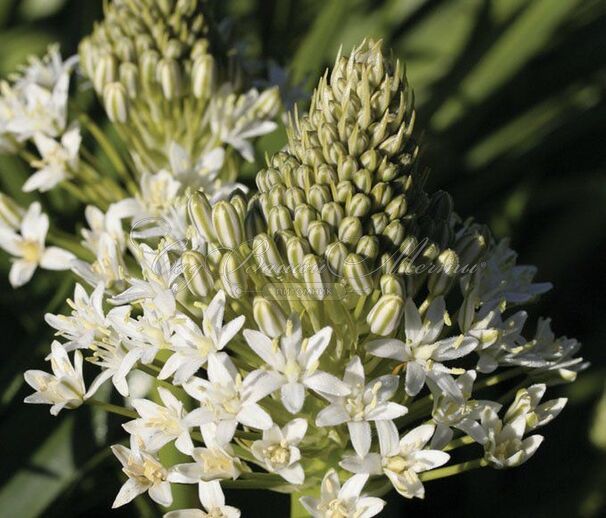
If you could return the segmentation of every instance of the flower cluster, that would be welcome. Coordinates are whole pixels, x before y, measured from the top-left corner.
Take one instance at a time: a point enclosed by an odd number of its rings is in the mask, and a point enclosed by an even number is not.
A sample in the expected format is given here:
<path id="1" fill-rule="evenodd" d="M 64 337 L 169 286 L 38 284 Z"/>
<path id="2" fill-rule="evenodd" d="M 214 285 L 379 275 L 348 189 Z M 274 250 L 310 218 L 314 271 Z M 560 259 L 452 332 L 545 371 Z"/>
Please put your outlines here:
<path id="1" fill-rule="evenodd" d="M 36 267 L 71 269 L 78 279 L 68 315 L 45 315 L 57 336 L 49 356 L 53 374 L 28 370 L 25 380 L 36 390 L 27 402 L 51 404 L 52 413 L 89 403 L 127 417 L 125 443 L 111 447 L 127 478 L 113 505 L 120 507 L 144 492 L 161 506 L 171 506 L 173 484 L 197 485 L 203 510 L 168 511 L 166 518 L 241 515 L 225 503 L 222 488 L 259 488 L 294 494 L 293 503 L 315 517 L 376 516 L 386 503 L 380 498 L 393 487 L 404 498 L 424 498 L 426 481 L 485 466 L 504 468 L 520 465 L 533 455 L 544 438 L 534 432 L 557 416 L 567 402 L 563 399 L 542 400 L 548 386 L 572 381 L 584 366 L 576 340 L 554 336 L 548 320 L 539 320 L 535 335 L 527 338 L 524 306 L 551 287 L 533 282 L 534 268 L 519 265 L 507 241 L 496 242 L 484 226 L 460 220 L 447 193 L 427 193 L 416 134 L 413 96 L 400 64 L 384 56 L 379 42 L 365 42 L 338 60 L 317 85 L 308 113 L 293 112 L 287 125 L 288 143 L 256 176 L 258 192 L 250 194 L 234 183 L 238 157 L 254 158 L 250 139 L 275 129 L 276 91 L 242 91 L 240 76 L 228 62 L 202 3 L 194 0 L 116 0 L 107 3 L 106 18 L 81 45 L 81 71 L 92 83 L 131 156 L 125 161 L 95 124 L 82 114 L 77 116 L 110 159 L 117 175 L 106 175 L 90 161 L 75 125 L 69 130 L 66 115 L 67 80 L 75 62 L 61 62 L 54 49 L 46 60 L 33 62 L 0 98 L 3 147 L 26 154 L 28 138 L 42 156 L 30 161 L 37 170 L 24 189 L 68 186 L 87 203 L 82 241 L 60 239 L 71 251 L 45 246 L 49 221 L 36 202 L 26 212 L 4 196 L 0 200 L 0 246 L 16 258 L 10 277 L 14 286 L 27 282 Z M 110 381 L 125 406 L 110 404 L 97 390 Z M 189 459 L 167 465 L 165 451 L 174 451 Z M 148 380 L 147 390 L 134 389 L 142 374 Z M 18 111 L 34 103 L 54 109 Z M 95 377 L 83 371 L 84 357 Z"/>

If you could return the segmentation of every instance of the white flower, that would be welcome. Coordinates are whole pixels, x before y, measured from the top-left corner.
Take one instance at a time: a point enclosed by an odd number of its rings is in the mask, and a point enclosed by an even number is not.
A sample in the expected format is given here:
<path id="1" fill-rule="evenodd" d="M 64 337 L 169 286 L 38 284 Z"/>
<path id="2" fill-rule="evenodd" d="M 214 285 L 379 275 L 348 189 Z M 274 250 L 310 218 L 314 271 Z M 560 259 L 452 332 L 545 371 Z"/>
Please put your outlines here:
<path id="1" fill-rule="evenodd" d="M 425 493 L 423 485 L 418 474 L 438 467 L 448 462 L 450 455 L 440 450 L 424 449 L 434 433 L 434 426 L 428 424 L 422 425 L 412 430 L 400 439 L 395 425 L 391 422 L 386 421 L 377 424 L 380 447 L 380 454 L 370 453 L 365 458 L 351 457 L 345 459 L 340 463 L 343 468 L 356 473 L 364 473 L 372 475 L 386 475 L 390 480 L 398 493 L 407 498 L 424 498 Z"/>
<path id="2" fill-rule="evenodd" d="M 194 448 L 191 455 L 195 462 L 176 465 L 170 470 L 169 481 L 179 483 L 198 483 L 202 481 L 208 481 L 226 479 L 237 479 L 244 469 L 242 462 L 234 454 L 231 446 L 226 438 L 219 435 L 220 430 L 213 422 L 201 427 L 205 447 Z"/>
<path id="3" fill-rule="evenodd" d="M 99 237 L 92 250 L 95 255 L 96 259 L 92 264 L 81 260 L 74 260 L 71 265 L 73 272 L 94 287 L 101 282 L 108 286 L 124 279 L 126 272 L 120 244 L 111 234 L 104 232 Z"/>
<path id="4" fill-rule="evenodd" d="M 113 384 L 120 394 L 125 397 L 129 395 L 129 388 L 126 379 L 126 375 L 132 370 L 139 360 L 141 356 L 141 350 L 129 350 L 115 332 L 109 336 L 99 341 L 93 342 L 89 348 L 93 353 L 92 357 L 86 359 L 101 368 L 102 370 L 91 384 L 86 396 L 89 397 L 93 395 L 104 382 L 111 378 Z"/>
<path id="5" fill-rule="evenodd" d="M 275 424 L 269 429 L 264 431 L 262 440 L 254 441 L 250 450 L 269 472 L 274 472 L 278 474 L 291 484 L 302 484 L 305 478 L 305 473 L 299 461 L 301 457 L 300 451 L 297 447 L 304 437 L 308 426 L 307 421 L 299 418 L 291 421 L 281 429 Z"/>
<path id="6" fill-rule="evenodd" d="M 189 429 L 199 424 L 183 409 L 183 403 L 179 400 L 168 390 L 162 387 L 158 387 L 158 393 L 164 406 L 145 399 L 136 399 L 132 401 L 132 405 L 141 417 L 123 425 L 124 429 L 142 441 L 147 451 L 157 451 L 168 443 L 174 440 L 176 449 L 186 454 L 191 454 L 194 446 L 190 436 Z"/>
<path id="7" fill-rule="evenodd" d="M 246 93 L 238 96 L 234 94 L 227 94 L 223 91 L 216 95 L 211 101 L 210 109 L 211 117 L 210 121 L 212 132 L 223 142 L 227 143 L 240 152 L 244 159 L 251 162 L 255 159 L 252 145 L 248 140 L 274 131 L 277 125 L 274 121 L 264 119 L 273 117 L 279 106 L 278 93 L 276 89 L 269 89 L 260 94 L 256 89 L 251 89 Z"/>
<path id="8" fill-rule="evenodd" d="M 209 356 L 222 350 L 239 331 L 245 322 L 245 316 L 240 316 L 223 326 L 223 319 L 226 301 L 225 294 L 222 290 L 217 293 L 203 313 L 202 330 L 189 319 L 182 324 L 178 324 L 175 328 L 175 336 L 173 342 L 175 351 L 166 362 L 159 375 L 159 379 L 165 379 L 174 374 L 174 384 L 180 385 L 189 380 L 206 362 Z"/>
<path id="9" fill-rule="evenodd" d="M 485 456 L 492 466 L 498 469 L 517 466 L 523 463 L 533 455 L 543 441 L 543 437 L 537 434 L 523 439 L 526 428 L 526 415 L 521 415 L 505 424 L 500 419 L 495 411 L 489 408 L 484 410 L 481 417 L 481 424 L 487 437 L 484 442 Z"/>
<path id="10" fill-rule="evenodd" d="M 103 309 L 103 298 L 105 287 L 102 283 L 98 284 L 89 297 L 84 288 L 77 282 L 74 291 L 74 300 L 68 299 L 67 303 L 72 309 L 71 316 L 57 315 L 47 313 L 44 318 L 50 326 L 57 330 L 59 335 L 69 340 L 63 347 L 68 351 L 78 348 L 88 348 L 95 339 L 100 339 L 108 333 L 105 315 Z"/>
<path id="11" fill-rule="evenodd" d="M 256 403 L 279 387 L 279 379 L 270 373 L 259 370 L 251 372 L 243 379 L 229 357 L 224 353 L 217 353 L 209 357 L 207 366 L 208 380 L 193 378 L 183 386 L 187 393 L 201 403 L 201 407 L 192 411 L 196 420 L 203 424 L 210 423 L 216 423 L 218 427 L 218 435 L 226 442 L 232 439 L 238 423 L 255 429 L 266 430 L 273 426 L 272 417 Z"/>
<path id="12" fill-rule="evenodd" d="M 60 75 L 52 86 L 48 87 L 31 82 L 15 85 L 16 94 L 19 99 L 18 103 L 13 105 L 13 112 L 6 124 L 6 131 L 14 134 L 17 140 L 22 142 L 40 133 L 52 137 L 58 137 L 66 127 L 67 119 L 67 108 L 70 73 L 66 71 Z"/>
<path id="13" fill-rule="evenodd" d="M 225 157 L 225 150 L 221 147 L 217 147 L 202 154 L 197 161 L 193 161 L 190 156 L 184 148 L 175 142 L 171 142 L 168 155 L 172 172 L 180 181 L 189 186 L 194 186 L 203 190 L 208 193 L 213 191 L 214 184 L 220 171 L 223 166 Z"/>
<path id="14" fill-rule="evenodd" d="M 161 505 L 168 506 L 172 503 L 172 497 L 171 486 L 167 479 L 169 473 L 155 456 L 138 448 L 134 447 L 131 442 L 131 449 L 121 445 L 115 445 L 110 448 L 123 466 L 123 471 L 128 477 L 115 499 L 112 508 L 116 508 L 126 504 L 142 493 L 148 492 L 151 499 Z"/>
<path id="15" fill-rule="evenodd" d="M 550 373 L 557 375 L 559 379 L 570 382 L 575 380 L 578 372 L 586 368 L 589 364 L 581 358 L 575 358 L 574 354 L 580 349 L 581 344 L 575 339 L 564 337 L 556 338 L 551 328 L 551 319 L 539 319 L 535 338 L 522 346 L 514 349 L 504 358 L 503 363 L 509 365 L 515 365 L 535 369 L 547 377 Z"/>
<path id="16" fill-rule="evenodd" d="M 318 370 L 320 357 L 329 345 L 332 334 L 332 328 L 326 327 L 307 339 L 303 340 L 300 319 L 294 314 L 287 323 L 286 330 L 278 342 L 271 339 L 259 331 L 248 329 L 244 331 L 244 336 L 248 344 L 266 363 L 279 378 L 281 382 L 281 399 L 283 404 L 288 411 L 295 414 L 301 410 L 304 404 L 306 388 L 319 392 L 336 396 L 344 396 L 348 394 L 349 390 L 346 385 L 334 376 L 325 372 Z"/>
<path id="17" fill-rule="evenodd" d="M 514 401 L 507 411 L 503 419 L 505 423 L 510 422 L 520 416 L 526 417 L 526 430 L 532 430 L 545 425 L 552 421 L 563 409 L 567 402 L 567 398 L 559 398 L 540 404 L 541 399 L 544 395 L 547 388 L 545 384 L 536 384 L 529 387 L 518 390 Z"/>
<path id="18" fill-rule="evenodd" d="M 305 496 L 300 499 L 301 503 L 313 518 L 330 518 L 341 517 L 370 518 L 379 514 L 387 502 L 379 498 L 361 496 L 361 492 L 368 479 L 368 475 L 355 475 L 350 478 L 341 486 L 339 478 L 335 470 L 331 469 L 326 474 L 322 482 L 320 499 Z"/>
<path id="19" fill-rule="evenodd" d="M 405 326 L 406 342 L 389 338 L 376 340 L 368 344 L 367 349 L 369 353 L 379 357 L 393 359 L 405 364 L 406 368 L 405 386 L 407 394 L 414 396 L 418 394 L 425 384 L 427 378 L 434 382 L 439 388 L 457 398 L 462 399 L 462 392 L 450 374 L 452 370 L 448 368 L 441 362 L 460 358 L 468 354 L 476 348 L 478 343 L 475 338 L 462 335 L 438 340 L 445 322 L 445 303 L 443 297 L 438 297 L 431 304 L 423 321 L 417 308 L 411 298 L 407 299 L 405 306 Z"/>
<path id="20" fill-rule="evenodd" d="M 9 275 L 9 281 L 13 287 L 20 287 L 29 281 L 38 266 L 44 269 L 53 270 L 65 270 L 69 269 L 74 258 L 73 254 L 57 247 L 44 247 L 49 225 L 48 216 L 41 211 L 41 207 L 38 202 L 34 202 L 30 206 L 21 223 L 19 234 L 6 227 L 0 227 L 0 247 L 15 257 Z"/>
<path id="21" fill-rule="evenodd" d="M 79 165 L 79 151 L 81 142 L 80 129 L 75 127 L 63 134 L 59 142 L 41 133 L 35 134 L 33 138 L 42 159 L 33 161 L 31 165 L 38 169 L 23 185 L 23 191 L 28 192 L 36 190 L 43 192 L 48 191 L 64 180 L 70 178 Z"/>
<path id="22" fill-rule="evenodd" d="M 239 518 L 241 514 L 240 510 L 234 507 L 225 505 L 225 498 L 219 482 L 215 481 L 206 482 L 202 481 L 199 484 L 199 498 L 204 510 L 196 509 L 190 509 L 174 511 L 165 514 L 163 518 Z"/>
<path id="23" fill-rule="evenodd" d="M 150 300 L 157 309 L 167 317 L 174 315 L 176 308 L 175 292 L 176 288 L 175 281 L 181 274 L 180 259 L 171 265 L 170 250 L 161 248 L 155 250 L 144 243 L 132 249 L 139 264 L 143 278 L 129 277 L 128 281 L 131 287 L 111 299 L 114 304 L 124 304 L 142 300 Z"/>
<path id="24" fill-rule="evenodd" d="M 477 442 L 481 442 L 484 438 L 484 432 L 477 421 L 485 408 L 491 408 L 498 412 L 502 406 L 496 402 L 471 399 L 472 395 L 473 384 L 477 376 L 475 371 L 467 371 L 456 379 L 456 383 L 460 388 L 463 395 L 463 402 L 446 393 L 441 393 L 437 391 L 433 392 L 434 402 L 432 414 L 433 419 L 437 426 L 431 444 L 433 448 L 441 449 L 452 439 L 453 433 L 450 427 L 454 427 L 469 435 Z"/>
<path id="25" fill-rule="evenodd" d="M 533 279 L 536 273 L 536 266 L 516 265 L 517 255 L 509 246 L 509 239 L 503 239 L 491 251 L 488 256 L 485 268 L 478 270 L 479 282 L 479 297 L 483 304 L 489 304 L 493 302 L 511 304 L 525 304 L 537 296 L 549 291 L 552 287 L 551 283 L 532 283 Z M 469 279 L 463 279 L 462 283 L 469 282 Z"/>
<path id="26" fill-rule="evenodd" d="M 25 403 L 42 404 L 51 404 L 51 414 L 56 415 L 64 408 L 73 409 L 79 407 L 85 399 L 85 388 L 82 371 L 83 363 L 83 358 L 80 352 L 76 351 L 74 357 L 74 366 L 71 362 L 66 351 L 59 342 L 54 341 L 51 346 L 51 353 L 49 357 L 53 374 L 38 370 L 27 370 L 24 375 L 25 380 L 36 392 L 25 399 Z"/>
<path id="27" fill-rule="evenodd" d="M 408 410 L 405 406 L 389 401 L 396 393 L 399 383 L 399 377 L 390 375 L 382 376 L 366 384 L 364 369 L 359 356 L 354 356 L 346 367 L 343 383 L 349 388 L 350 393 L 345 397 L 336 397 L 328 394 L 324 395 L 331 403 L 328 407 L 321 410 L 317 416 L 316 425 L 321 427 L 338 425 L 346 422 L 353 447 L 359 456 L 363 457 L 369 452 L 371 444 L 371 430 L 370 421 L 390 421 L 406 414 Z"/>

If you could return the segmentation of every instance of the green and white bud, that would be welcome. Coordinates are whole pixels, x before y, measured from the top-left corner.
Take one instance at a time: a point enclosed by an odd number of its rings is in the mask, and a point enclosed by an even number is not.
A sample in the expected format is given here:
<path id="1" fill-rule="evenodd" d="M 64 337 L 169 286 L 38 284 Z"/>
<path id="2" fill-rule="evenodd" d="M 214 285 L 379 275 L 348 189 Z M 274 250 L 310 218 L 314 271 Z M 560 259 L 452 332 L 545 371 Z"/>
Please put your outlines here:
<path id="1" fill-rule="evenodd" d="M 200 236 L 208 242 L 216 242 L 217 240 L 212 220 L 212 208 L 206 196 L 199 192 L 195 192 L 190 197 L 188 201 L 188 211 L 190 219 Z"/>
<path id="2" fill-rule="evenodd" d="M 434 264 L 438 271 L 431 273 L 428 277 L 428 288 L 431 295 L 435 297 L 447 294 L 451 287 L 456 277 L 458 266 L 459 268 L 459 259 L 456 253 L 452 249 L 447 249 L 440 254 Z"/>
<path id="3" fill-rule="evenodd" d="M 337 241 L 329 245 L 326 250 L 325 255 L 328 267 L 330 273 L 337 277 L 342 277 L 343 275 L 345 262 L 350 252 L 347 247 L 343 242 Z"/>
<path id="4" fill-rule="evenodd" d="M 0 193 L 0 223 L 1 223 L 15 230 L 19 229 L 25 212 L 13 199 L 2 193 Z"/>
<path id="5" fill-rule="evenodd" d="M 266 234 L 265 233 L 257 235 L 254 239 L 252 251 L 257 263 L 260 267 L 260 271 L 267 277 L 280 277 L 283 271 L 283 261 L 274 240 Z"/>
<path id="6" fill-rule="evenodd" d="M 218 240 L 222 246 L 232 249 L 236 248 L 243 242 L 243 225 L 240 217 L 234 206 L 230 203 L 226 201 L 219 201 L 212 209 L 212 223 Z"/>
<path id="7" fill-rule="evenodd" d="M 302 265 L 303 277 L 310 298 L 317 300 L 322 300 L 326 297 L 329 280 L 328 277 L 327 266 L 324 260 L 313 254 L 309 254 L 304 257 Z"/>
<path id="8" fill-rule="evenodd" d="M 343 269 L 343 273 L 344 277 L 355 292 L 359 295 L 368 295 L 373 291 L 374 283 L 372 276 L 367 266 L 363 257 L 357 254 L 349 254 L 346 259 Z"/>
<path id="9" fill-rule="evenodd" d="M 219 266 L 219 275 L 223 288 L 230 297 L 237 299 L 244 296 L 248 288 L 248 276 L 245 270 L 245 266 L 244 261 L 240 254 L 232 250 L 224 254 L 221 259 Z"/>
<path id="10" fill-rule="evenodd" d="M 370 327 L 371 332 L 380 336 L 389 336 L 396 330 L 401 320 L 404 309 L 404 301 L 400 296 L 392 294 L 388 294 L 380 297 L 378 301 L 369 312 L 366 320 Z"/>
<path id="11" fill-rule="evenodd" d="M 281 230 L 288 230 L 293 228 L 293 222 L 288 208 L 284 206 L 279 205 L 272 208 L 269 213 L 268 225 L 269 233 L 272 235 Z"/>
<path id="12" fill-rule="evenodd" d="M 183 273 L 187 287 L 194 296 L 204 298 L 210 293 L 213 288 L 214 282 L 205 257 L 201 254 L 197 252 L 188 250 L 183 253 L 181 257 L 183 268 Z"/>
<path id="13" fill-rule="evenodd" d="M 281 308 L 276 302 L 272 302 L 263 297 L 258 296 L 254 298 L 253 307 L 253 314 L 255 321 L 259 328 L 263 333 L 271 338 L 275 338 L 279 336 L 284 332 L 287 320 L 287 316 Z"/>
<path id="14" fill-rule="evenodd" d="M 182 95 L 183 89 L 183 82 L 182 75 L 179 63 L 175 59 L 169 58 L 162 58 L 158 64 L 157 71 L 157 81 L 159 82 L 165 97 L 169 100 L 173 99 Z"/>
<path id="15" fill-rule="evenodd" d="M 194 60 L 191 77 L 192 83 L 192 91 L 195 97 L 199 99 L 208 99 L 210 96 L 213 89 L 213 83 L 215 80 L 215 65 L 213 57 L 210 55 L 206 54 Z"/>
<path id="16" fill-rule="evenodd" d="M 115 82 L 114 83 L 110 83 L 105 86 L 103 95 L 105 110 L 111 122 L 125 124 L 128 118 L 128 108 L 129 104 L 127 92 L 123 84 Z"/>
<path id="17" fill-rule="evenodd" d="M 323 255 L 327 247 L 333 241 L 333 234 L 329 225 L 323 221 L 313 221 L 308 228 L 308 240 L 311 247 L 312 251 L 318 255 Z"/>

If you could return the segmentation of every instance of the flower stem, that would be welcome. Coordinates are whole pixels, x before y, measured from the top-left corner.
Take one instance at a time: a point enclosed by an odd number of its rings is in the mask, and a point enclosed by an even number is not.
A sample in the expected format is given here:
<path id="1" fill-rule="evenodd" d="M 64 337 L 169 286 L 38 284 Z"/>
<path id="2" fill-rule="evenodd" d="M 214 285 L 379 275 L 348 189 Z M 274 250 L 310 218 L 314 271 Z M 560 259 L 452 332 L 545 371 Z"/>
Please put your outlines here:
<path id="1" fill-rule="evenodd" d="M 120 406 L 105 402 L 94 399 L 88 399 L 84 402 L 90 405 L 99 407 L 107 412 L 131 418 L 137 418 L 138 414 L 134 411 Z"/>
<path id="2" fill-rule="evenodd" d="M 423 482 L 453 476 L 468 471 L 488 466 L 488 462 L 483 458 L 473 460 L 433 470 L 420 474 L 419 477 Z"/>

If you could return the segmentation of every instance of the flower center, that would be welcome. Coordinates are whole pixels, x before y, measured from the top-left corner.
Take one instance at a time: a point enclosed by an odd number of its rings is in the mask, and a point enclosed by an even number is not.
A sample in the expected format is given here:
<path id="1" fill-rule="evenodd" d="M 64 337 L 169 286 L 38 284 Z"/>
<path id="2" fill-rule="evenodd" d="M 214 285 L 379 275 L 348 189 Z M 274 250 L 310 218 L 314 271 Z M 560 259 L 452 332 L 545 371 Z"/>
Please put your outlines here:
<path id="1" fill-rule="evenodd" d="M 289 449 L 285 447 L 280 444 L 276 444 L 268 447 L 265 452 L 265 455 L 269 460 L 275 467 L 279 468 L 287 466 L 290 460 L 290 453 Z"/>
<path id="2" fill-rule="evenodd" d="M 38 263 L 42 254 L 41 246 L 38 242 L 30 240 L 24 240 L 21 244 L 21 250 L 23 259 L 31 263 Z"/>

